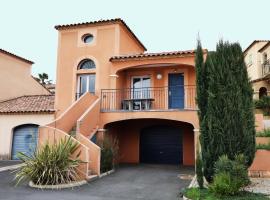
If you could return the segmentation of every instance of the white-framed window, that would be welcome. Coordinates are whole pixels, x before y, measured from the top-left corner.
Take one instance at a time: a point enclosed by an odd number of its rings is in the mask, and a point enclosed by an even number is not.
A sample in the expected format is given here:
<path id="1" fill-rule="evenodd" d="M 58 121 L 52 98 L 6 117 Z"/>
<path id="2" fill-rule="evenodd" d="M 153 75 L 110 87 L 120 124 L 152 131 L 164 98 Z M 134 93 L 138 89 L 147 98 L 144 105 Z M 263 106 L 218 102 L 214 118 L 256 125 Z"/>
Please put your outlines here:
<path id="1" fill-rule="evenodd" d="M 151 80 L 150 76 L 133 76 L 131 80 L 132 98 L 135 99 L 139 99 L 150 98 L 150 94 Z"/>
<path id="2" fill-rule="evenodd" d="M 268 57 L 267 53 L 263 53 L 263 63 L 265 63 L 267 61 Z"/>
<path id="3" fill-rule="evenodd" d="M 89 34 L 84 34 L 82 37 L 82 41 L 87 44 L 91 43 L 93 41 L 94 37 L 93 35 L 88 33 Z"/>
<path id="4" fill-rule="evenodd" d="M 77 86 L 77 93 L 76 97 L 77 99 L 84 94 L 84 93 L 89 92 L 93 94 L 95 94 L 95 76 L 97 75 L 93 74 L 80 74 L 82 75 L 78 75 Z"/>
<path id="5" fill-rule="evenodd" d="M 78 70 L 85 69 L 95 69 L 96 67 L 96 66 L 93 60 L 89 59 L 85 59 L 81 61 L 78 66 Z"/>
<path id="6" fill-rule="evenodd" d="M 253 59 L 252 61 L 253 57 L 252 54 L 249 54 L 248 59 L 248 65 L 252 65 L 253 61 Z"/>

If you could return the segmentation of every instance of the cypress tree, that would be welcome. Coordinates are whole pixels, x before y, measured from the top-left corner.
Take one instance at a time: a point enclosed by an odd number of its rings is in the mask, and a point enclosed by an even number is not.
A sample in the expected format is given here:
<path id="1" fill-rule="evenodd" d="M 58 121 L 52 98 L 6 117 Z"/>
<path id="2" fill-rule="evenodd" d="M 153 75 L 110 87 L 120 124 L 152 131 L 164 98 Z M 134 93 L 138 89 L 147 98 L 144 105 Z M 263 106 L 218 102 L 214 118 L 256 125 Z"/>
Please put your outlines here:
<path id="1" fill-rule="evenodd" d="M 196 75 L 199 80 L 203 75 L 206 82 L 203 86 L 197 85 L 197 89 L 201 90 L 196 94 L 199 95 L 203 90 L 206 97 L 197 96 L 198 106 L 200 110 L 199 115 L 201 134 L 200 140 L 202 149 L 202 154 L 204 173 L 207 180 L 211 182 L 214 172 L 214 164 L 220 156 L 225 154 L 228 155 L 229 159 L 234 159 L 236 154 L 244 154 L 247 160 L 247 167 L 251 164 L 253 160 L 255 152 L 255 132 L 252 97 L 252 88 L 249 81 L 241 47 L 238 43 L 231 44 L 227 42 L 220 41 L 217 45 L 216 52 L 212 52 L 208 54 L 204 67 L 206 72 L 202 73 L 202 70 L 195 69 L 197 73 Z M 203 104 L 206 108 L 200 108 Z M 201 68 L 200 64 L 196 67 Z M 200 83 L 197 79 L 197 84 Z"/>

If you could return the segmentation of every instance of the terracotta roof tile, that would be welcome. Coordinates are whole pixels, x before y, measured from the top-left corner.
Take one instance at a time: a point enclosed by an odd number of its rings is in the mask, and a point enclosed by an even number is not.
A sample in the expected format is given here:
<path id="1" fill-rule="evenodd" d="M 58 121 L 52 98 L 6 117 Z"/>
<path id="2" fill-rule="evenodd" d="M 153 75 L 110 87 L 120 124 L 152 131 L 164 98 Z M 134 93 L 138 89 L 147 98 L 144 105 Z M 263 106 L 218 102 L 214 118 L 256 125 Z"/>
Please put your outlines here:
<path id="1" fill-rule="evenodd" d="M 18 59 L 22 61 L 30 64 L 34 64 L 35 63 L 31 61 L 19 56 L 14 54 L 2 49 L 0 49 L 1 54 L 2 53 L 10 56 Z"/>
<path id="2" fill-rule="evenodd" d="M 27 96 L 23 96 L 1 102 L 0 103 L 0 114 L 15 113 L 52 113 L 55 111 L 54 108 L 54 95 L 31 95 Z"/>
<path id="3" fill-rule="evenodd" d="M 62 25 L 56 25 L 55 28 L 57 30 L 63 30 L 72 28 L 77 27 L 85 27 L 93 25 L 100 25 L 113 24 L 118 23 L 123 25 L 131 34 L 134 38 L 145 51 L 147 50 L 146 48 L 129 27 L 123 20 L 119 18 L 114 18 L 116 19 L 100 20 L 88 22 L 78 23 Z"/>
<path id="4" fill-rule="evenodd" d="M 186 51 L 175 51 L 169 52 L 151 53 L 134 54 L 126 55 L 122 55 L 114 56 L 110 58 L 110 61 L 118 61 L 131 60 L 145 58 L 162 57 L 173 57 L 182 56 L 186 55 L 195 54 L 195 50 L 188 50 Z M 204 48 L 204 52 L 207 52 L 206 48 L 205 50 Z"/>

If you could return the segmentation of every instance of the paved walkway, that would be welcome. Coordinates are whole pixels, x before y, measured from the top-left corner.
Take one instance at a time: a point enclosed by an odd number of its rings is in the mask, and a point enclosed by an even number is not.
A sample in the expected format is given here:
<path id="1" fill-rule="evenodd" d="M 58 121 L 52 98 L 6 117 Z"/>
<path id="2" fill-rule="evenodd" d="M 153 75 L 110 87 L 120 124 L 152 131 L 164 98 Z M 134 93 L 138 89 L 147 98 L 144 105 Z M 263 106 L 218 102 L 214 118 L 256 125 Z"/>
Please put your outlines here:
<path id="1" fill-rule="evenodd" d="M 262 193 L 268 196 L 270 196 L 270 178 L 251 178 L 251 183 L 246 189 L 246 190 L 257 193 Z"/>
<path id="2" fill-rule="evenodd" d="M 189 179 L 180 179 L 181 174 L 193 174 L 193 168 L 162 165 L 134 165 L 130 166 L 121 166 L 115 173 L 92 182 L 86 185 L 80 187 L 55 191 L 49 190 L 39 190 L 28 187 L 26 183 L 15 188 L 13 179 L 15 175 L 7 171 L 0 173 L 0 199 L 11 200 L 48 200 L 52 199 L 63 200 L 61 199 L 70 200 L 78 199 L 83 200 L 134 200 L 173 200 L 180 199 L 178 195 L 181 189 L 188 186 L 191 180 Z"/>

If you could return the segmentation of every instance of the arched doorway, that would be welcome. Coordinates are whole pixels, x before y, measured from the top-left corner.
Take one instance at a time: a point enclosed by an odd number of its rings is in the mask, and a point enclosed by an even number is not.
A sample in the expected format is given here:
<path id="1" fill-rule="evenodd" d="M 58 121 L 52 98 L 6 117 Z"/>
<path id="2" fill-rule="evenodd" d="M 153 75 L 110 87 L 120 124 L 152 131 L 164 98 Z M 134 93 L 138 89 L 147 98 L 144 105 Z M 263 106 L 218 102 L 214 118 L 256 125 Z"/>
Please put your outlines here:
<path id="1" fill-rule="evenodd" d="M 27 155 L 30 155 L 35 151 L 37 143 L 38 125 L 32 124 L 24 124 L 26 125 L 21 125 L 14 128 L 13 133 L 12 148 L 11 155 L 11 159 L 14 160 L 18 160 L 17 153 L 20 152 L 21 152 Z"/>
<path id="2" fill-rule="evenodd" d="M 263 87 L 262 86 L 259 90 L 259 98 L 262 98 L 263 96 L 267 96 L 267 88 Z"/>
<path id="3" fill-rule="evenodd" d="M 182 146 L 183 139 L 182 128 L 165 125 L 158 125 L 154 126 L 148 127 L 141 130 L 140 139 L 140 163 L 163 164 L 183 164 L 183 144 Z"/>

